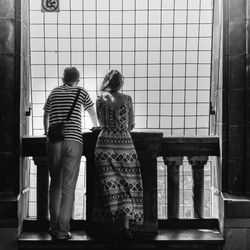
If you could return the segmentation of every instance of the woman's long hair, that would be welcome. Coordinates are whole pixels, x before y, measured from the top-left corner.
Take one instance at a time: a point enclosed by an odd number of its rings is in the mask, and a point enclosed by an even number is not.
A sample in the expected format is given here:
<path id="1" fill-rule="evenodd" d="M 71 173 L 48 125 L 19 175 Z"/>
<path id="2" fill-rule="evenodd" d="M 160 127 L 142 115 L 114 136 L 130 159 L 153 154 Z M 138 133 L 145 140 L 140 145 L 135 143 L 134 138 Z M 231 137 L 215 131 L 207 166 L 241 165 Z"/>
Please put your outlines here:
<path id="1" fill-rule="evenodd" d="M 108 92 L 113 93 L 119 90 L 120 90 L 123 85 L 124 81 L 123 82 L 124 78 L 123 75 L 117 70 L 110 70 L 105 76 L 102 83 L 100 90 L 100 91 L 104 91 Z"/>

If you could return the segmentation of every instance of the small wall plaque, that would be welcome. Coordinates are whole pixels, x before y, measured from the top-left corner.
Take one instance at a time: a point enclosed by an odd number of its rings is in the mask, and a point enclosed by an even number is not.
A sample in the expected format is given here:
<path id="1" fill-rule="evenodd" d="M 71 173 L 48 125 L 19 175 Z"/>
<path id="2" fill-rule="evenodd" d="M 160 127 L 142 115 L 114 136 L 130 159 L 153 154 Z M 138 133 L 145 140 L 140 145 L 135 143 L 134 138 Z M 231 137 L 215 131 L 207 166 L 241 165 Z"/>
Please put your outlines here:
<path id="1" fill-rule="evenodd" d="M 41 0 L 41 8 L 42 12 L 59 12 L 59 0 Z"/>

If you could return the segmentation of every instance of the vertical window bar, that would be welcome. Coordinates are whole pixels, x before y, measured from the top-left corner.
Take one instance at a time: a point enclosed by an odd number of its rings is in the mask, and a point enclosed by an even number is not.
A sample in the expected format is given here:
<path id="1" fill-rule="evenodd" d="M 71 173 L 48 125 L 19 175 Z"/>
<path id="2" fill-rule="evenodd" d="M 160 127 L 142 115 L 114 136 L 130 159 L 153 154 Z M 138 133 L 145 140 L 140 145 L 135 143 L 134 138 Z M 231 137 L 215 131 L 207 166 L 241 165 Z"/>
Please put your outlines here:
<path id="1" fill-rule="evenodd" d="M 85 47 L 84 35 L 85 29 L 84 18 L 85 14 L 84 1 L 82 3 L 82 37 L 83 35 L 82 44 L 82 50 L 83 48 L 82 55 L 83 63 L 82 68 L 83 76 L 82 74 L 83 87 L 85 88 L 85 60 L 84 58 L 85 54 L 85 50 L 84 45 Z M 87 127 L 86 126 L 86 122 L 85 120 L 86 119 L 82 119 L 83 124 L 83 128 Z M 85 110 L 84 112 L 84 118 L 85 118 Z M 85 184 L 84 182 L 84 186 L 85 188 Z M 97 83 L 95 83 L 96 85 L 97 86 Z M 97 87 L 95 88 L 97 89 Z M 84 180 L 85 182 L 85 179 Z"/>
<path id="2" fill-rule="evenodd" d="M 173 6 L 174 4 L 173 13 L 173 25 L 172 23 L 173 29 L 172 46 L 172 74 L 171 78 L 172 76 L 171 82 L 172 80 L 171 93 L 171 115 L 170 113 L 171 119 L 171 125 L 170 132 L 171 130 L 171 135 L 173 135 L 173 122 L 174 114 L 173 109 L 174 111 L 173 106 L 173 96 L 174 92 L 173 94 L 174 84 L 174 60 L 175 44 L 175 16 L 176 12 L 175 5 L 175 0 L 173 0 Z"/>
<path id="3" fill-rule="evenodd" d="M 98 43 L 97 30 L 98 26 L 97 25 L 97 19 L 98 7 L 97 0 L 95 0 L 95 53 L 96 57 L 95 62 L 96 63 L 95 68 L 95 72 L 96 76 L 95 74 L 96 87 L 98 84 L 98 78 L 97 80 L 98 72 L 98 67 L 97 63 L 98 59 L 98 48 L 97 41 Z"/>
<path id="4" fill-rule="evenodd" d="M 146 116 L 146 126 L 148 129 L 149 125 L 149 106 L 148 102 L 149 98 L 149 92 L 148 88 L 149 84 L 149 73 L 148 75 L 149 67 L 149 55 L 148 57 L 149 51 L 149 38 L 150 40 L 149 33 L 149 20 L 150 22 L 149 15 L 149 0 L 147 2 L 147 37 L 146 48 L 147 56 L 146 60 L 147 66 L 146 78 L 147 84 L 146 82 L 147 90 L 147 94 L 146 101 L 147 105 Z"/>
<path id="5" fill-rule="evenodd" d="M 70 17 L 69 15 L 70 21 L 70 36 L 69 40 L 70 44 L 70 66 L 72 66 L 72 15 L 71 4 L 71 0 L 69 0 L 69 9 Z"/>
<path id="6" fill-rule="evenodd" d="M 32 96 L 33 90 L 32 76 L 31 72 L 32 73 L 30 69 L 31 84 L 30 85 L 30 93 L 28 94 L 32 94 L 30 96 L 31 106 L 32 104 L 32 110 L 34 110 L 33 105 L 33 94 Z M 31 120 L 31 132 L 33 136 L 34 134 L 34 120 L 33 115 L 32 113 Z M 31 20 L 30 14 L 31 10 L 30 11 L 30 6 L 28 3 L 29 23 L 32 23 Z M 31 62 L 31 47 L 30 45 L 29 58 L 30 64 Z M 31 44 L 31 35 L 29 35 L 29 44 Z M 32 65 L 31 66 L 32 68 Z"/>
<path id="7" fill-rule="evenodd" d="M 133 67 L 134 71 L 133 84 L 134 91 L 133 92 L 133 101 L 134 99 L 133 103 L 134 113 L 136 114 L 135 96 L 136 86 L 136 79 L 135 75 L 136 69 L 136 39 L 137 23 L 136 25 L 137 11 L 136 0 L 134 0 L 134 46 L 132 52 L 133 50 L 134 56 L 134 63 Z"/>
<path id="8" fill-rule="evenodd" d="M 42 15 L 43 15 L 43 42 L 44 48 L 43 47 L 44 52 L 43 50 L 44 57 L 44 60 L 43 64 L 44 62 L 43 68 L 44 66 L 44 78 L 45 88 L 45 92 L 44 94 L 46 99 L 47 85 L 47 78 L 46 63 L 46 33 L 45 35 L 46 29 L 45 15 L 45 11 Z M 33 129 L 34 131 L 34 126 Z"/>
<path id="9" fill-rule="evenodd" d="M 197 73 L 196 90 L 196 101 L 195 99 L 196 107 L 196 118 L 195 135 L 199 134 L 198 133 L 198 127 L 197 129 L 198 123 L 198 109 L 199 105 L 198 100 L 198 96 L 199 90 L 198 92 L 199 83 L 198 85 L 199 81 L 199 61 L 200 45 L 200 35 L 201 13 L 201 0 L 199 0 L 199 13 L 198 30 L 198 37 L 197 54 Z"/>
<path id="10" fill-rule="evenodd" d="M 187 84 L 187 49 L 188 33 L 188 8 L 189 0 L 187 0 L 186 11 L 186 30 L 185 47 L 185 69 L 184 86 L 184 109 L 183 126 L 183 130 L 185 136 L 186 134 L 186 100 Z"/>
<path id="11" fill-rule="evenodd" d="M 110 44 L 111 30 L 110 32 L 111 28 L 111 13 L 110 6 L 111 8 L 110 4 L 110 0 L 107 2 L 109 2 L 108 9 L 108 15 L 109 19 L 108 26 L 109 37 L 108 41 L 109 43 L 109 52 L 108 50 L 109 57 L 109 61 L 108 66 L 109 64 L 109 71 L 111 68 L 111 42 Z"/>
<path id="12" fill-rule="evenodd" d="M 57 85 L 61 84 L 60 83 L 59 68 L 60 63 L 59 65 L 59 19 L 58 12 L 56 13 L 57 15 L 57 25 L 56 23 L 57 28 L 56 30 L 57 32 L 56 37 L 57 47 L 57 51 L 55 52 L 57 55 Z"/>
<path id="13" fill-rule="evenodd" d="M 210 0 L 212 1 L 212 17 L 211 34 L 211 45 L 210 50 L 211 52 L 210 59 L 211 57 L 210 62 L 210 83 L 209 98 L 209 102 L 210 104 L 211 102 L 211 95 L 212 85 L 211 87 L 212 83 L 212 63 L 213 55 L 212 51 L 213 47 L 213 33 L 214 25 L 213 27 L 214 15 L 214 4 L 215 4 L 214 0 Z M 209 103 L 209 109 L 208 124 L 208 135 L 211 135 L 211 127 L 210 129 L 211 117 L 210 110 L 211 108 Z M 219 46 L 220 48 L 220 45 Z"/>
<path id="14" fill-rule="evenodd" d="M 160 3 L 160 39 L 159 37 L 160 41 L 159 47 L 160 45 L 159 52 L 159 83 L 159 112 L 158 127 L 160 130 L 161 126 L 161 119 L 162 115 L 161 104 L 162 102 L 161 97 L 162 81 L 162 72 L 161 68 L 162 64 L 162 24 L 163 20 L 162 15 L 162 8 L 163 4 L 162 1 L 164 0 L 161 0 Z"/>
<path id="15" fill-rule="evenodd" d="M 121 72 L 123 75 L 123 41 L 124 39 L 123 40 L 124 34 L 123 35 L 124 30 L 123 28 L 124 26 L 123 19 L 123 15 L 124 9 L 123 11 L 124 6 L 123 8 L 124 1 L 122 0 L 121 13 L 121 21 L 122 19 L 121 24 L 121 52 L 120 50 L 121 56 Z"/>

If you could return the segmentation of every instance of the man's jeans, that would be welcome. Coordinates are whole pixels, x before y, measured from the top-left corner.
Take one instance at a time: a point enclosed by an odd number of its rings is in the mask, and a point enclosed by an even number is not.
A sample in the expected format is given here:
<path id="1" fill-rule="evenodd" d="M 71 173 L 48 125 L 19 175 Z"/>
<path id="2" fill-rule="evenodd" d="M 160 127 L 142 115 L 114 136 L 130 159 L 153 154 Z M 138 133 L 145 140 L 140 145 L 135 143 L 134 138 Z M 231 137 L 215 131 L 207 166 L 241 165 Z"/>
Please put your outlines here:
<path id="1" fill-rule="evenodd" d="M 55 143 L 47 143 L 47 152 L 49 163 L 49 170 L 51 179 L 49 192 L 50 196 L 49 208 L 50 214 L 50 221 L 51 229 L 60 236 L 64 236 L 69 232 L 73 206 L 75 194 L 75 189 L 78 176 L 80 163 L 83 149 L 83 145 L 76 141 L 70 140 L 66 140 L 61 142 Z"/>

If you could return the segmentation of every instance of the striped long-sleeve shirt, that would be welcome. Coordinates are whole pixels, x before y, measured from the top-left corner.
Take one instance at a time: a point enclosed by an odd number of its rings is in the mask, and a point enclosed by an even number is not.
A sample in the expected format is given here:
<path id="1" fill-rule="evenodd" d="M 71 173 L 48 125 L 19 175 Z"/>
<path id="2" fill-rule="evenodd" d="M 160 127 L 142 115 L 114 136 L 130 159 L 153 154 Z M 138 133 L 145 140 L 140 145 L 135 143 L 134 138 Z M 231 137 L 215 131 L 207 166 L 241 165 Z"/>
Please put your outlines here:
<path id="1" fill-rule="evenodd" d="M 44 111 L 49 112 L 49 125 L 59 122 L 66 121 L 69 112 L 76 96 L 78 89 L 80 89 L 80 94 L 74 109 L 71 115 L 70 120 L 66 122 L 65 127 L 65 140 L 74 140 L 78 141 L 82 144 L 82 137 L 81 114 L 81 106 L 83 106 L 85 110 L 94 105 L 85 89 L 81 87 L 75 86 L 62 85 L 57 87 L 52 90 L 45 103 L 44 107 Z"/>

